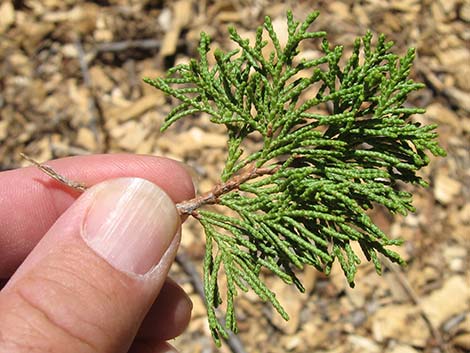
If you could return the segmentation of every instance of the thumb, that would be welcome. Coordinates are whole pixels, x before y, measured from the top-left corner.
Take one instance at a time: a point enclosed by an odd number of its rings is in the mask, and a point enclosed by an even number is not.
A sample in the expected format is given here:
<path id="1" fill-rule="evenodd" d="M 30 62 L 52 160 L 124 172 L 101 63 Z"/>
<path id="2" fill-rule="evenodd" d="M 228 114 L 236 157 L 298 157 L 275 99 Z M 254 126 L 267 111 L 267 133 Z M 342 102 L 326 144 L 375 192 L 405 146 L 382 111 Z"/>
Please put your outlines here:
<path id="1" fill-rule="evenodd" d="M 160 292 L 179 244 L 180 234 L 180 221 L 175 205 L 162 189 L 148 181 L 136 178 L 120 178 L 100 183 L 87 190 L 55 223 L 9 281 L 0 294 L 0 352 L 46 351 L 51 352 L 120 352 L 127 352 L 145 315 Z"/>

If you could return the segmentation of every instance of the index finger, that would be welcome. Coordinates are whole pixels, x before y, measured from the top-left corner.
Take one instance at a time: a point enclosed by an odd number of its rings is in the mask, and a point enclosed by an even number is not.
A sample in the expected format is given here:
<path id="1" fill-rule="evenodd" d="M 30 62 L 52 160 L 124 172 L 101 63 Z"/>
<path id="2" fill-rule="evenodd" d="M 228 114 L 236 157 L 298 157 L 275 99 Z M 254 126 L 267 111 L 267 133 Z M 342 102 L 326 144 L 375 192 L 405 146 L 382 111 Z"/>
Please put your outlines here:
<path id="1" fill-rule="evenodd" d="M 0 173 L 0 278 L 5 278 L 10 276 L 54 222 L 70 205 L 81 193 L 59 183 L 48 176 L 35 167 L 27 167 Z M 90 186 L 105 180 L 120 177 L 139 177 L 149 180 L 165 190 L 175 203 L 192 198 L 195 194 L 191 178 L 181 163 L 161 157 L 125 154 L 109 154 L 71 157 L 51 161 L 46 163 L 59 173 L 69 179 L 82 182 Z"/>

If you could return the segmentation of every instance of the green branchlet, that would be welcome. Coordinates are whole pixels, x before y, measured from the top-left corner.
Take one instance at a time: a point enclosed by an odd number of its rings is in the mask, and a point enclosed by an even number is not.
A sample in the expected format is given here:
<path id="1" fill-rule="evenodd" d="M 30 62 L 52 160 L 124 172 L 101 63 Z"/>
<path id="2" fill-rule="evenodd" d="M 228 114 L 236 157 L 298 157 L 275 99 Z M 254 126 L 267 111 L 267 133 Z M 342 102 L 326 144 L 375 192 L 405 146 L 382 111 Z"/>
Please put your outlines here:
<path id="1" fill-rule="evenodd" d="M 351 242 L 358 242 L 366 257 L 374 263 L 377 273 L 382 272 L 378 253 L 401 265 L 404 261 L 389 246 L 401 245 L 401 240 L 389 239 L 371 220 L 366 212 L 376 204 L 383 205 L 393 213 L 405 214 L 413 210 L 411 194 L 400 190 L 398 182 L 427 185 L 415 172 L 429 163 L 427 152 L 444 157 L 445 153 L 437 144 L 435 126 L 423 126 L 409 121 L 410 116 L 424 111 L 405 104 L 408 94 L 424 86 L 408 78 L 414 57 L 414 50 L 410 49 L 403 58 L 390 52 L 392 45 L 382 34 L 373 47 L 371 32 L 357 39 L 350 57 L 343 63 L 343 46 L 332 47 L 325 37 L 327 33 L 307 31 L 319 12 L 312 12 L 303 23 L 298 23 L 288 11 L 288 41 L 283 49 L 269 17 L 257 31 L 254 45 L 241 37 L 233 27 L 229 29 L 230 37 L 241 48 L 227 53 L 220 50 L 215 51 L 216 64 L 210 68 L 207 58 L 211 39 L 202 32 L 199 48 L 200 59 L 169 69 L 168 76 L 144 81 L 181 101 L 167 116 L 162 131 L 183 117 L 206 112 L 214 123 L 226 125 L 228 133 L 228 157 L 220 180 L 229 183 L 245 173 L 253 173 L 227 192 L 217 196 L 217 204 L 233 211 L 229 215 L 207 210 L 198 210 L 197 217 L 206 233 L 206 253 L 204 261 L 204 281 L 210 329 L 216 342 L 227 335 L 227 330 L 238 331 L 233 301 L 239 290 L 246 291 L 250 288 L 264 301 L 269 301 L 284 318 L 289 319 L 273 292 L 260 280 L 260 269 L 266 268 L 288 284 L 294 284 L 303 292 L 302 286 L 294 271 L 310 265 L 328 274 L 334 261 L 338 260 L 351 287 L 360 260 L 351 247 Z M 297 60 L 301 41 L 318 38 L 322 40 L 320 47 L 323 53 L 319 58 Z M 243 141 L 254 132 L 263 136 L 263 146 L 249 156 L 242 152 Z M 220 319 L 215 309 L 225 301 L 225 319 Z M 266 56 L 263 52 L 268 43 L 264 38 L 266 32 L 274 50 Z M 226 290 L 221 292 L 222 272 L 226 282 Z M 257 173 L 257 168 L 267 168 L 271 172 Z M 329 109 L 329 114 L 321 113 L 320 107 Z"/>

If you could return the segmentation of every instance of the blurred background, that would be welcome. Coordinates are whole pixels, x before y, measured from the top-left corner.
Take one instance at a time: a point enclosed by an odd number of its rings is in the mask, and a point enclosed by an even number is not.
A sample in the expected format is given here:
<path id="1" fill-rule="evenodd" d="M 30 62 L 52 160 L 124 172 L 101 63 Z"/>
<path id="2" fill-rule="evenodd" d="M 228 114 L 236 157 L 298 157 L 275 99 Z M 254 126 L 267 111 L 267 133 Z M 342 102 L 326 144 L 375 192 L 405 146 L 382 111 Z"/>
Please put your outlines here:
<path id="1" fill-rule="evenodd" d="M 300 275 L 307 290 L 304 295 L 270 277 L 266 278 L 291 317 L 286 323 L 268 306 L 258 301 L 256 295 L 249 293 L 238 298 L 237 305 L 240 333 L 218 351 L 208 333 L 204 305 L 194 286 L 200 272 L 204 246 L 202 231 L 193 219 L 185 223 L 179 260 L 171 274 L 188 292 L 194 303 L 192 320 L 187 332 L 172 343 L 183 352 L 264 352 L 268 353 L 287 352 L 364 352 L 369 353 L 470 352 L 470 279 L 469 275 L 470 219 L 470 0 L 370 0 L 352 1 L 183 0 L 171 1 L 149 0 L 136 1 L 116 0 L 78 1 L 68 0 L 1 0 L 0 5 L 0 170 L 6 170 L 26 165 L 18 155 L 21 151 L 40 161 L 74 155 L 123 152 L 161 155 L 183 161 L 190 166 L 199 191 L 207 190 L 216 183 L 226 154 L 226 140 L 223 128 L 211 124 L 206 116 L 187 118 L 161 135 L 158 128 L 174 102 L 141 81 L 142 77 L 157 77 L 170 67 L 195 57 L 200 31 L 211 34 L 214 48 L 231 49 L 226 27 L 234 23 L 243 37 L 254 38 L 254 31 L 268 14 L 282 37 L 286 35 L 285 13 L 289 8 L 300 21 L 312 10 L 321 10 L 313 29 L 327 31 L 330 43 L 345 46 L 345 53 L 350 52 L 354 38 L 363 35 L 369 28 L 374 34 L 383 33 L 396 43 L 395 52 L 403 55 L 410 45 L 418 50 L 412 77 L 428 86 L 410 97 L 410 104 L 427 108 L 427 113 L 413 118 L 424 123 L 439 123 L 439 141 L 449 154 L 447 158 L 434 158 L 421 175 L 431 183 L 428 189 L 414 189 L 417 212 L 407 217 L 393 216 L 379 208 L 371 212 L 375 222 L 391 236 L 404 238 L 407 242 L 399 251 L 408 262 L 406 269 L 385 263 L 384 275 L 378 276 L 371 265 L 365 261 L 357 273 L 355 290 L 349 288 L 337 265 L 328 278 L 309 268 Z M 306 56 L 318 52 L 318 41 L 304 45 Z"/>

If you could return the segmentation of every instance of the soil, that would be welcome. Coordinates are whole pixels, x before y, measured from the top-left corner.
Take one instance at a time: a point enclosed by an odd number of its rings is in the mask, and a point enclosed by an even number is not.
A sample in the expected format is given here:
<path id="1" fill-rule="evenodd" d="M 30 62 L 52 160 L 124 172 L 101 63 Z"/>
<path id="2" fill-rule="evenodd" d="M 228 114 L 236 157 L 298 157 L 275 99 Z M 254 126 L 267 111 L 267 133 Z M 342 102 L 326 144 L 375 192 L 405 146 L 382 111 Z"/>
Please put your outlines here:
<path id="1" fill-rule="evenodd" d="M 373 213 L 374 221 L 392 237 L 401 237 L 407 242 L 399 251 L 409 263 L 404 269 L 385 262 L 384 275 L 378 276 L 366 261 L 359 269 L 354 290 L 349 288 L 339 268 L 335 266 L 329 278 L 309 268 L 301 276 L 308 291 L 302 294 L 270 277 L 266 278 L 292 319 L 286 323 L 267 305 L 258 301 L 252 293 L 241 295 L 236 304 L 240 329 L 237 340 L 216 349 L 208 332 L 204 304 L 194 287 L 188 267 L 200 272 L 204 247 L 202 231 L 195 220 L 185 222 L 180 260 L 172 270 L 172 275 L 187 291 L 194 302 L 192 320 L 186 332 L 171 343 L 182 352 L 293 352 L 297 353 L 326 352 L 406 353 L 421 352 L 470 352 L 470 61 L 470 2 L 463 0 L 272 1 L 262 0 L 180 0 L 176 1 L 136 0 L 67 1 L 59 0 L 5 0 L 0 3 L 0 169 L 5 170 L 27 165 L 20 157 L 21 151 L 40 161 L 80 154 L 122 152 L 161 155 L 183 161 L 190 166 L 199 191 L 206 191 L 217 182 L 226 153 L 225 130 L 210 123 L 207 116 L 188 118 L 161 135 L 159 127 L 174 102 L 142 82 L 141 77 L 156 77 L 173 65 L 197 56 L 199 32 L 206 31 L 213 39 L 213 46 L 230 49 L 226 26 L 234 24 L 242 35 L 251 38 L 266 14 L 271 16 L 275 25 L 283 28 L 286 10 L 290 8 L 300 20 L 313 9 L 322 11 L 314 27 L 328 32 L 330 43 L 344 45 L 345 52 L 350 51 L 354 39 L 370 29 L 374 34 L 383 33 L 396 44 L 394 51 L 403 55 L 409 46 L 418 49 L 412 78 L 426 84 L 426 88 L 411 96 L 410 103 L 428 109 L 426 114 L 414 117 L 417 122 L 438 124 L 439 140 L 448 153 L 447 158 L 433 158 L 422 174 L 431 185 L 426 189 L 413 188 L 416 212 L 406 217 L 393 216 L 378 208 Z"/>

